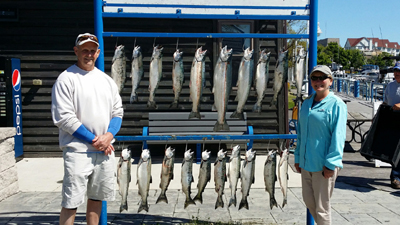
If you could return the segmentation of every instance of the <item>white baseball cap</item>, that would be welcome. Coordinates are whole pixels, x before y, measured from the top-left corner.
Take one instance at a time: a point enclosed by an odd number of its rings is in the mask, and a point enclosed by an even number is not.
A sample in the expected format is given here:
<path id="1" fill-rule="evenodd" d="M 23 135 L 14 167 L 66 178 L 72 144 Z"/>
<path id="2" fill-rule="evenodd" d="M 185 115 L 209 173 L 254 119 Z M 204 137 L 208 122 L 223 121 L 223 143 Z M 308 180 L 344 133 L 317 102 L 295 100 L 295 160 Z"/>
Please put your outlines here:
<path id="1" fill-rule="evenodd" d="M 75 44 L 75 46 L 79 46 L 85 44 L 83 43 L 92 42 L 98 45 L 96 46 L 99 46 L 98 38 L 94 35 L 89 33 L 85 33 L 83 34 L 79 34 L 76 39 Z"/>

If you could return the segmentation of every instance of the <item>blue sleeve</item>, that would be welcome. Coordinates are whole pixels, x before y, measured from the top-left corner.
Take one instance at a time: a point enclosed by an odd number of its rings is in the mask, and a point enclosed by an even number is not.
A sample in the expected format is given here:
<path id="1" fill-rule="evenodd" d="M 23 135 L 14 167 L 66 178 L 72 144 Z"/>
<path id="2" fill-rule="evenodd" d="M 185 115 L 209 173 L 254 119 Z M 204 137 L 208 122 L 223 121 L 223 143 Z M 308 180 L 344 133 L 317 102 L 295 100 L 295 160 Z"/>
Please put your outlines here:
<path id="1" fill-rule="evenodd" d="M 335 116 L 331 126 L 332 126 L 332 131 L 331 144 L 327 153 L 326 158 L 325 166 L 330 169 L 334 171 L 335 167 L 343 168 L 342 161 L 343 155 L 343 151 L 346 138 L 347 116 L 347 106 L 342 102 L 335 106 L 334 112 Z"/>
<path id="2" fill-rule="evenodd" d="M 110 122 L 107 132 L 109 132 L 114 136 L 118 133 L 121 127 L 122 121 L 123 120 L 119 117 L 114 117 Z"/>
<path id="3" fill-rule="evenodd" d="M 72 134 L 72 135 L 77 138 L 87 142 L 90 144 L 92 144 L 92 142 L 95 137 L 95 135 L 88 130 L 87 129 L 83 124 Z"/>

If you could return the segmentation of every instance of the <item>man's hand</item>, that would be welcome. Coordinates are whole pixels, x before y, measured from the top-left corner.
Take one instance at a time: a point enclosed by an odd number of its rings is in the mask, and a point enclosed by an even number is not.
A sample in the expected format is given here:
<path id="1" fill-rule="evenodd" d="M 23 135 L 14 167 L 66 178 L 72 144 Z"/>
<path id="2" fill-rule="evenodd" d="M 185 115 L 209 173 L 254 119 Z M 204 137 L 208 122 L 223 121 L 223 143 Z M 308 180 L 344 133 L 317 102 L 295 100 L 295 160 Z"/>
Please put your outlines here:
<path id="1" fill-rule="evenodd" d="M 396 103 L 398 104 L 394 104 L 392 108 L 394 109 L 392 110 L 400 110 L 400 103 Z"/>
<path id="2" fill-rule="evenodd" d="M 327 179 L 333 176 L 334 174 L 334 170 L 331 170 L 324 166 L 323 169 L 323 173 L 322 171 L 324 178 L 325 178 Z"/>
<path id="3" fill-rule="evenodd" d="M 95 138 L 92 142 L 92 146 L 101 151 L 104 151 L 106 155 L 112 154 L 110 153 L 113 151 L 115 150 L 111 144 L 111 142 L 113 139 L 113 135 L 109 132 L 107 132 L 107 133 L 103 135 L 97 136 Z"/>
<path id="4" fill-rule="evenodd" d="M 300 173 L 301 173 L 301 168 L 299 167 L 299 163 L 295 163 L 295 167 L 297 172 Z"/>

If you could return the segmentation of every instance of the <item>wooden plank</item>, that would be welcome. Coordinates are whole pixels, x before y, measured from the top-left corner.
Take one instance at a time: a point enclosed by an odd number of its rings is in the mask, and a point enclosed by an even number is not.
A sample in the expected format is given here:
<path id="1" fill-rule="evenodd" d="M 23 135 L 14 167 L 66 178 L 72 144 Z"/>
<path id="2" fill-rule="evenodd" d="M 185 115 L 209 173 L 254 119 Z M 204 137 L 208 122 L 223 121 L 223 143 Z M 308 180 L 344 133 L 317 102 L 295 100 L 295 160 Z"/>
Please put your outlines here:
<path id="1" fill-rule="evenodd" d="M 213 132 L 214 127 L 196 127 L 194 130 L 193 127 L 167 127 L 169 128 L 163 127 L 149 127 L 149 132 L 153 133 L 154 132 L 177 132 L 182 132 L 180 133 L 189 132 Z M 237 132 L 243 132 L 244 128 L 242 127 L 230 127 L 230 131 Z"/>
<path id="2" fill-rule="evenodd" d="M 176 113 L 177 112 L 171 113 L 166 113 L 164 112 L 160 113 L 156 112 L 152 112 L 150 113 L 149 114 L 149 121 L 156 120 L 168 120 L 166 121 L 173 120 L 188 120 L 190 113 L 186 112 Z M 202 120 L 214 120 L 214 121 L 218 119 L 218 113 L 216 112 L 200 112 Z M 237 119 L 231 119 L 230 117 L 233 112 L 226 112 L 226 120 L 229 121 L 243 121 L 245 124 L 245 121 Z M 246 112 L 244 112 L 244 118 L 246 121 Z M 200 119 L 195 119 L 198 120 Z"/>
<path id="3" fill-rule="evenodd" d="M 149 121 L 149 127 L 191 127 L 195 130 L 197 126 L 208 126 L 212 127 L 216 124 L 217 120 L 201 120 L 189 119 L 191 120 L 171 121 Z M 231 127 L 246 127 L 246 122 L 244 121 L 227 121 L 227 124 Z"/>

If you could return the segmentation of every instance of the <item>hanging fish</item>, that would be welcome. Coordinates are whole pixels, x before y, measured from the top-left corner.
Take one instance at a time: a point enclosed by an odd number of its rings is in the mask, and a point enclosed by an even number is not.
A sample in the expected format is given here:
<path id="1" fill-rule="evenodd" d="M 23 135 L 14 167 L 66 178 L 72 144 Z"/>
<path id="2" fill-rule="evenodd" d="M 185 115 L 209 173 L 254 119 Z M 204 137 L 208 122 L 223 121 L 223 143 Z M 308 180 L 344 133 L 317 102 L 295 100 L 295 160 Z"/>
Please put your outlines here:
<path id="1" fill-rule="evenodd" d="M 270 106 L 276 105 L 278 95 L 284 85 L 286 85 L 288 77 L 288 50 L 284 51 L 281 51 L 279 54 L 278 59 L 276 63 L 274 75 L 274 80 L 273 91 L 274 93 L 272 101 L 270 105 L 272 105 Z"/>
<path id="2" fill-rule="evenodd" d="M 262 109 L 262 102 L 266 92 L 268 80 L 269 80 L 269 68 L 270 56 L 270 52 L 266 53 L 266 49 L 265 49 L 260 52 L 260 56 L 258 61 L 257 66 L 255 77 L 255 87 L 257 95 L 257 101 L 253 107 L 253 112 L 255 112 L 260 113 Z"/>
<path id="3" fill-rule="evenodd" d="M 194 118 L 196 118 L 201 119 L 200 110 L 200 102 L 202 95 L 203 89 L 205 86 L 205 55 L 207 51 L 207 50 L 202 51 L 202 47 L 201 47 L 197 49 L 197 50 L 194 57 L 191 68 L 190 81 L 189 85 L 190 89 L 190 98 L 192 102 L 192 111 L 190 112 L 189 119 Z"/>
<path id="4" fill-rule="evenodd" d="M 125 49 L 124 45 L 120 45 L 116 47 L 112 61 L 111 72 L 111 77 L 115 82 L 117 84 L 119 93 L 121 93 L 122 89 L 124 88 L 124 84 L 126 79 L 126 62 Z"/>
<path id="5" fill-rule="evenodd" d="M 238 75 L 237 88 L 238 86 L 237 95 L 235 99 L 238 103 L 236 111 L 232 113 L 231 118 L 237 118 L 242 120 L 244 119 L 243 112 L 244 107 L 247 101 L 247 100 L 252 83 L 253 73 L 253 50 L 250 50 L 250 48 L 247 48 L 244 52 L 244 54 L 240 63 Z"/>
<path id="6" fill-rule="evenodd" d="M 173 102 L 170 106 L 170 108 L 178 108 L 178 104 L 179 98 L 181 92 L 184 79 L 184 70 L 182 56 L 183 52 L 180 52 L 178 48 L 175 53 L 173 55 L 173 60 L 172 79 L 173 86 L 174 98 Z"/>
<path id="7" fill-rule="evenodd" d="M 130 99 L 130 103 L 137 102 L 138 100 L 137 94 L 136 91 L 138 89 L 139 85 L 140 82 L 143 77 L 144 72 L 143 69 L 143 62 L 141 50 L 140 46 L 135 46 L 135 47 L 132 54 L 131 76 L 132 80 L 132 89 Z"/>
<path id="8" fill-rule="evenodd" d="M 231 57 L 233 49 L 228 50 L 226 45 L 224 48 L 222 48 L 214 70 L 214 79 L 213 77 L 214 85 L 213 89 L 214 97 L 214 109 L 216 109 L 218 113 L 218 118 L 216 123 L 214 127 L 214 132 L 219 131 L 230 131 L 229 126 L 225 120 L 226 110 L 231 90 L 232 74 L 232 62 Z"/>
<path id="9" fill-rule="evenodd" d="M 153 51 L 150 64 L 149 75 L 149 94 L 150 92 L 149 99 L 146 107 L 158 109 L 156 108 L 158 108 L 154 99 L 155 95 L 155 93 L 158 87 L 161 80 L 162 74 L 162 53 L 163 47 L 156 45 L 153 49 Z"/>

